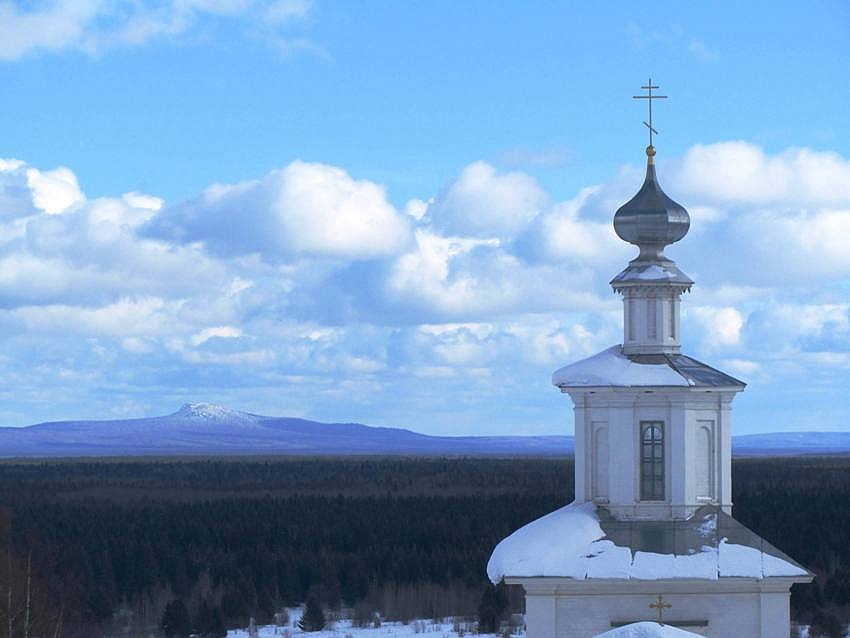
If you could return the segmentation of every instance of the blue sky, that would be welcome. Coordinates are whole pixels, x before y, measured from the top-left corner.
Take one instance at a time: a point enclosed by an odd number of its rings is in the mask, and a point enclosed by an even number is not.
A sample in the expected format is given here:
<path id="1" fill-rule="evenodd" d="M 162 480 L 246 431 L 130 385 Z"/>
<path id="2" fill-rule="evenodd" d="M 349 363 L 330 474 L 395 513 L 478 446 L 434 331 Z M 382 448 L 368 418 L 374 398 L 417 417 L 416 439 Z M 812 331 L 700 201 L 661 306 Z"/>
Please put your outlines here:
<path id="1" fill-rule="evenodd" d="M 692 232 L 667 253 L 698 283 L 682 306 L 685 351 L 750 382 L 735 404 L 735 432 L 846 429 L 850 412 L 850 126 L 850 7 L 844 2 L 748 4 L 505 2 L 333 2 L 318 0 L 182 0 L 118 2 L 71 0 L 66 2 L 0 3 L 0 350 L 0 424 L 19 425 L 51 419 L 132 417 L 172 412 L 185 401 L 207 401 L 258 413 L 403 426 L 435 434 L 572 432 L 571 402 L 548 385 L 551 371 L 621 340 L 621 303 L 606 284 L 634 254 L 612 233 L 612 213 L 641 185 L 646 105 L 630 99 L 650 74 L 670 97 L 655 111 L 660 179 L 668 193 L 692 212 Z"/>

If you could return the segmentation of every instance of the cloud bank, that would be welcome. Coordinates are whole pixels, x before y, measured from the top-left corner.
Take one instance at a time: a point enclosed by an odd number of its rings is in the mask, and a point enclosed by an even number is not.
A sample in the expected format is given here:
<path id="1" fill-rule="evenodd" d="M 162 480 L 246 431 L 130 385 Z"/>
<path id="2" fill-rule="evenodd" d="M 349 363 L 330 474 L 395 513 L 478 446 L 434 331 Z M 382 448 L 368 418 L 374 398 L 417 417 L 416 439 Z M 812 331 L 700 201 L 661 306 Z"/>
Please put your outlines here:
<path id="1" fill-rule="evenodd" d="M 155 414 L 168 411 L 184 400 L 208 400 L 258 412 L 384 423 L 435 432 L 563 432 L 569 430 L 569 405 L 547 385 L 551 369 L 599 350 L 621 339 L 621 305 L 606 283 L 635 253 L 615 237 L 610 218 L 623 197 L 622 172 L 606 183 L 586 186 L 567 201 L 555 201 L 531 175 L 474 161 L 441 189 L 397 208 L 382 185 L 327 164 L 295 161 L 248 182 L 212 185 L 186 202 L 166 202 L 146 192 L 90 200 L 70 168 L 37 168 L 18 160 L 0 160 L 0 378 L 7 394 L 0 420 L 10 425 L 61 417 Z M 770 156 L 753 144 L 737 141 L 697 146 L 658 168 L 667 192 L 693 212 L 693 231 L 667 252 L 698 282 L 682 309 L 687 352 L 755 382 L 753 419 L 770 393 L 813 384 L 822 392 L 843 392 L 850 378 L 850 305 L 846 298 L 850 259 L 844 245 L 850 234 L 850 161 L 834 154 L 794 148 Z M 750 422 L 750 429 L 816 428 L 800 408 L 787 412 L 784 422 Z M 231 11 L 241 3 L 197 3 L 204 10 Z"/>
<path id="2" fill-rule="evenodd" d="M 69 50 L 81 50 L 95 55 L 108 48 L 140 46 L 157 39 L 174 39 L 194 34 L 216 20 L 242 21 L 247 25 L 258 26 L 275 37 L 270 39 L 275 46 L 293 53 L 297 50 L 320 50 L 319 46 L 304 38 L 285 38 L 279 35 L 281 28 L 309 17 L 313 0 L 168 0 L 164 2 L 119 0 L 69 0 L 35 3 L 7 0 L 0 3 L 0 61 L 16 60 L 31 54 Z"/>

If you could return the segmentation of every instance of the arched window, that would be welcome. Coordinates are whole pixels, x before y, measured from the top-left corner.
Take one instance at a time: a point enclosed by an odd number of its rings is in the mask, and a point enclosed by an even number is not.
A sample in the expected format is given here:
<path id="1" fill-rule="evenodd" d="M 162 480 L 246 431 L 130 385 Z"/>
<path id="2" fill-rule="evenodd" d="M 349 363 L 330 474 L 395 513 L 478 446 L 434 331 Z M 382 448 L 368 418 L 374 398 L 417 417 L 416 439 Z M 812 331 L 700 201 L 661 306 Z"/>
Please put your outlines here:
<path id="1" fill-rule="evenodd" d="M 695 461 L 695 490 L 697 499 L 701 501 L 712 500 L 714 495 L 713 467 L 714 467 L 712 438 L 713 421 L 698 421 L 699 426 L 696 432 Z"/>
<path id="2" fill-rule="evenodd" d="M 641 500 L 665 500 L 664 448 L 664 433 L 663 422 L 657 421 L 642 421 L 641 426 Z"/>
<path id="3" fill-rule="evenodd" d="M 593 436 L 594 441 L 593 474 L 593 497 L 600 499 L 607 499 L 609 495 L 608 491 L 609 463 L 609 443 L 608 430 L 607 426 L 601 426 L 594 429 Z"/>

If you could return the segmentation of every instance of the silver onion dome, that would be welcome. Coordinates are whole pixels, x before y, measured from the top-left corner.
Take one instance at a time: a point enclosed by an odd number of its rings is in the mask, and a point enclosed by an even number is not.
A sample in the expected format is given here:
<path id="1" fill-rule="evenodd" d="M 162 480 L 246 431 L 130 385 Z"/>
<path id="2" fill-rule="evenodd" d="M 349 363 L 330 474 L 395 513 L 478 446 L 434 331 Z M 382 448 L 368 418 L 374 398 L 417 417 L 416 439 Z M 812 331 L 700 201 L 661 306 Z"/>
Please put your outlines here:
<path id="1" fill-rule="evenodd" d="M 618 209 L 614 217 L 614 228 L 618 236 L 625 241 L 636 245 L 641 249 L 637 260 L 666 260 L 663 251 L 665 246 L 677 242 L 687 234 L 690 224 L 690 218 L 686 209 L 666 195 L 661 188 L 657 180 L 654 163 L 655 149 L 651 144 L 646 150 L 648 159 L 645 181 L 636 195 L 625 204 Z"/>

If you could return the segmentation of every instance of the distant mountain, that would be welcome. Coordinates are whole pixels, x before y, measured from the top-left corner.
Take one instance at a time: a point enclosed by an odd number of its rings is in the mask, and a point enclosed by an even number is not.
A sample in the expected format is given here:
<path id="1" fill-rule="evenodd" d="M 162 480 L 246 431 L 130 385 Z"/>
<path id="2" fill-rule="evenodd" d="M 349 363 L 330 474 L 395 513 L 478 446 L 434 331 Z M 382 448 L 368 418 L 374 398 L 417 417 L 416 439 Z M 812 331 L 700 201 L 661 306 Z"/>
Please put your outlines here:
<path id="1" fill-rule="evenodd" d="M 376 427 L 353 423 L 323 423 L 297 418 L 261 416 L 203 403 L 184 404 L 177 412 L 166 416 L 136 419 L 50 422 L 20 428 L 0 427 L 0 457 L 116 456 L 131 455 L 194 455 L 259 454 L 322 455 L 343 454 L 480 455 L 566 455 L 574 452 L 571 436 L 430 436 L 399 428 Z"/>
<path id="2" fill-rule="evenodd" d="M 177 412 L 166 416 L 136 419 L 50 422 L 24 427 L 0 427 L 0 457 L 122 456 L 264 454 L 315 455 L 357 454 L 370 455 L 553 456 L 574 454 L 573 436 L 431 436 L 400 428 L 376 427 L 355 423 L 322 423 L 299 418 L 271 417 L 242 412 L 204 403 L 184 404 Z M 736 455 L 761 456 L 850 453 L 850 433 L 821 432 L 744 435 L 733 438 L 733 450 Z"/>
<path id="3" fill-rule="evenodd" d="M 784 432 L 760 434 L 742 435 L 733 437 L 733 453 L 737 456 L 774 456 L 850 454 L 850 432 Z"/>

